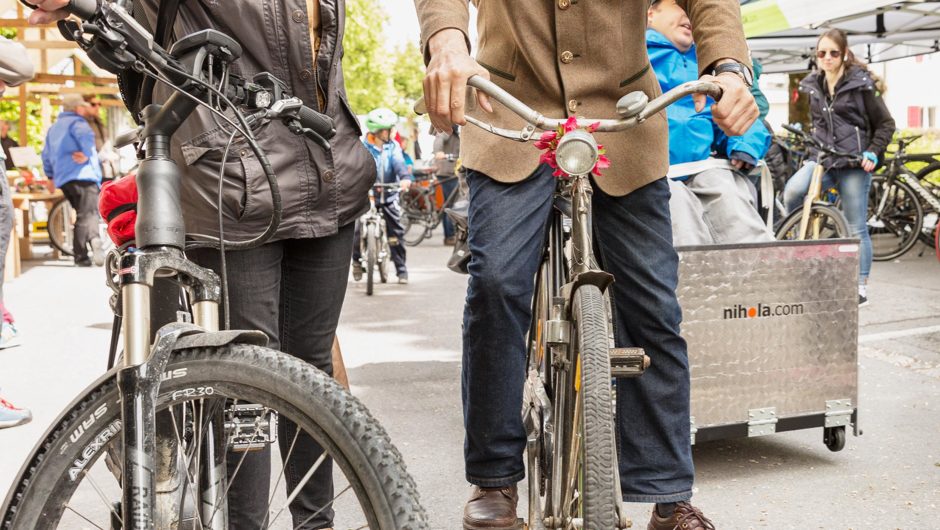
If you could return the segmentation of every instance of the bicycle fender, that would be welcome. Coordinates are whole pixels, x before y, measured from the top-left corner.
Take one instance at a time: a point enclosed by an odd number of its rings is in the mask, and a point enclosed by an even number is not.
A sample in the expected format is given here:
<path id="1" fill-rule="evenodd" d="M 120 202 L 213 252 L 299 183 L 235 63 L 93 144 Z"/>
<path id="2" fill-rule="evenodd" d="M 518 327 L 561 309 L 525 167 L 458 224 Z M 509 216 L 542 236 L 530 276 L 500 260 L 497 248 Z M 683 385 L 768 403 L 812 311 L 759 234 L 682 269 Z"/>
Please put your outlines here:
<path id="1" fill-rule="evenodd" d="M 567 284 L 562 287 L 563 296 L 567 299 L 570 307 L 573 300 L 574 293 L 583 285 L 594 285 L 603 293 L 615 281 L 614 276 L 606 272 L 597 270 L 590 270 L 578 274 Z"/>
<path id="2" fill-rule="evenodd" d="M 226 331 L 194 333 L 179 337 L 174 345 L 173 350 L 177 350 L 204 347 L 216 347 L 223 346 L 234 343 L 245 344 L 260 346 L 267 346 L 268 342 L 268 337 L 262 332 L 254 330 L 226 330 Z"/>

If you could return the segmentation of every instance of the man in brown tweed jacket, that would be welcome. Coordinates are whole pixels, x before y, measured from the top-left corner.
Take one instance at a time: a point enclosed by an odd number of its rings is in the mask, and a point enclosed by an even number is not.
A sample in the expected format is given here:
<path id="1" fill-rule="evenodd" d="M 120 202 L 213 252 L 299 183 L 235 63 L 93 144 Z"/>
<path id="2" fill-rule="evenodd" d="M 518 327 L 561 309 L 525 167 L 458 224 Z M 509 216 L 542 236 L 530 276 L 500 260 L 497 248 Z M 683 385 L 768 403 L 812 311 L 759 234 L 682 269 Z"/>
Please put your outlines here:
<path id="1" fill-rule="evenodd" d="M 690 504 L 694 474 L 690 447 L 689 372 L 686 344 L 679 335 L 680 310 L 676 296 L 678 258 L 672 246 L 666 175 L 668 163 L 667 125 L 664 112 L 628 132 L 598 134 L 613 165 L 595 180 L 594 228 L 603 267 L 617 278 L 612 287 L 617 345 L 643 347 L 652 359 L 652 366 L 641 378 L 618 381 L 619 467 L 624 502 L 655 502 L 649 529 L 714 528 L 707 518 Z M 524 477 L 523 454 L 526 438 L 519 412 L 525 369 L 525 335 L 529 324 L 533 282 L 555 185 L 551 169 L 538 163 L 539 151 L 467 126 L 464 131 L 461 157 L 469 173 L 471 274 L 464 317 L 463 394 L 466 433 L 465 452 L 466 478 L 474 487 L 462 520 L 465 529 L 516 529 L 516 483 Z M 622 95 L 641 89 L 654 99 L 661 92 L 646 55 L 645 32 L 650 0 L 560 0 L 536 2 L 472 0 L 478 11 L 479 42 L 473 59 L 468 35 L 468 0 L 415 0 L 421 26 L 423 50 L 428 67 L 423 89 L 432 123 L 441 131 L 466 122 L 465 113 L 501 127 L 520 128 L 521 120 L 478 94 L 473 108 L 464 108 L 466 81 L 472 74 L 484 76 L 547 116 L 576 115 L 593 118 L 616 118 L 615 103 Z M 759 113 L 748 90 L 750 69 L 737 0 L 662 0 L 680 5 L 688 14 L 692 25 L 676 22 L 671 30 L 695 39 L 701 76 L 722 85 L 725 95 L 712 109 L 716 123 L 730 135 L 743 134 Z"/>

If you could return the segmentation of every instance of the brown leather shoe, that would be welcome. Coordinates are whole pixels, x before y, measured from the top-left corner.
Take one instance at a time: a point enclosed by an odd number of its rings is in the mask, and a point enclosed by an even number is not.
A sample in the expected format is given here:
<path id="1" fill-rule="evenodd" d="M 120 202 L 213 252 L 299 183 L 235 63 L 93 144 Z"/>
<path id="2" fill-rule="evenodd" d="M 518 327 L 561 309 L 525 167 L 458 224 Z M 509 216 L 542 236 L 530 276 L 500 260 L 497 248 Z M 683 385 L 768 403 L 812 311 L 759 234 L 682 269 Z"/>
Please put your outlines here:
<path id="1" fill-rule="evenodd" d="M 652 515 L 648 526 L 648 530 L 715 530 L 715 526 L 709 519 L 705 517 L 702 511 L 687 502 L 678 502 L 673 517 L 665 518 L 660 517 L 654 506 Z"/>
<path id="2" fill-rule="evenodd" d="M 516 485 L 499 488 L 481 488 L 474 485 L 470 498 L 465 506 L 463 520 L 463 530 L 518 530 L 522 528 L 516 512 L 518 497 Z"/>

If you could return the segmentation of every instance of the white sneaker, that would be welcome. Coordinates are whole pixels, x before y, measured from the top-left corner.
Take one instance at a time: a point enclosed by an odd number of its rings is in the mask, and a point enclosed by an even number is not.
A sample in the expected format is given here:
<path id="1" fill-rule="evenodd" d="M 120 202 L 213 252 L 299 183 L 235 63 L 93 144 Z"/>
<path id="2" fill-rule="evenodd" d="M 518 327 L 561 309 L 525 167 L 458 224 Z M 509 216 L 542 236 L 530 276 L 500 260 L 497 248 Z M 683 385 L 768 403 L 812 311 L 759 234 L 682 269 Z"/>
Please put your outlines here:
<path id="1" fill-rule="evenodd" d="M 19 341 L 18 332 L 14 324 L 10 323 L 4 322 L 2 324 L 2 331 L 0 331 L 0 349 L 6 348 L 19 345 Z"/>
<path id="2" fill-rule="evenodd" d="M 92 261 L 95 266 L 103 266 L 105 262 L 105 258 L 104 247 L 103 243 L 100 238 L 96 237 L 90 241 L 92 251 L 91 254 Z"/>

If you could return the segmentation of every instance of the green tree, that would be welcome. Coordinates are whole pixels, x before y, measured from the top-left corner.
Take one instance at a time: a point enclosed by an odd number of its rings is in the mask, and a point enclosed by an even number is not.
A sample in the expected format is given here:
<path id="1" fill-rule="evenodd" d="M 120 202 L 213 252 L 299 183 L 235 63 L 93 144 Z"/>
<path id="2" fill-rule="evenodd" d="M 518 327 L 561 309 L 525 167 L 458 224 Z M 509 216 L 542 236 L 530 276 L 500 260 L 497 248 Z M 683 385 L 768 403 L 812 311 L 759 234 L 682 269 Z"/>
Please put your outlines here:
<path id="1" fill-rule="evenodd" d="M 384 105 L 391 89 L 391 83 L 387 63 L 387 52 L 383 47 L 385 43 L 383 29 L 387 17 L 383 8 L 378 0 L 349 0 L 346 4 L 346 24 L 345 29 L 343 67 L 349 103 L 355 113 L 364 114 L 376 107 Z"/>
<path id="2" fill-rule="evenodd" d="M 423 94 L 424 65 L 421 52 L 417 44 L 411 43 L 396 51 L 392 58 L 391 74 L 393 89 L 392 100 L 388 106 L 402 116 L 409 116 L 413 114 L 413 105 Z"/>

